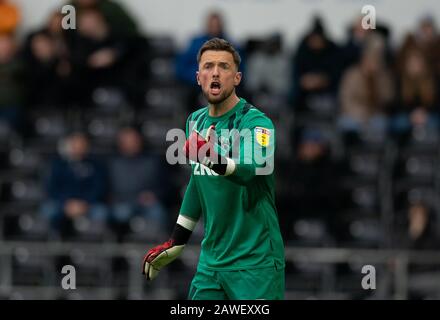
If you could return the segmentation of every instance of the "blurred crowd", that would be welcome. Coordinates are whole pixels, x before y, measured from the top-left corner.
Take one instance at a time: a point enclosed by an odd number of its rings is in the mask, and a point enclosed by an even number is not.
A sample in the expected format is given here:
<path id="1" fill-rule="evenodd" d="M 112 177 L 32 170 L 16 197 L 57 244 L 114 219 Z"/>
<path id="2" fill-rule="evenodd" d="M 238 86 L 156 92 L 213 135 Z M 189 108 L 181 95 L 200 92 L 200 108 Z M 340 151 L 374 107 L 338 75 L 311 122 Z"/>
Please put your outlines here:
<path id="1" fill-rule="evenodd" d="M 64 30 L 61 25 L 63 16 L 60 10 L 50 14 L 44 25 L 20 38 L 16 31 L 20 24 L 20 9 L 7 0 L 0 0 L 0 117 L 2 185 L 0 196 L 3 203 L 25 202 L 13 181 L 34 181 L 42 191 L 35 209 L 48 223 L 51 236 L 58 238 L 72 238 L 76 232 L 90 230 L 90 237 L 109 226 L 118 239 L 125 241 L 137 233 L 155 239 L 168 232 L 176 217 L 188 173 L 187 168 L 168 165 L 165 160 L 166 141 L 163 131 L 175 127 L 183 128 L 187 114 L 205 104 L 195 80 L 197 51 L 204 41 L 214 36 L 229 39 L 242 54 L 244 78 L 237 92 L 264 111 L 274 120 L 278 131 L 277 202 L 285 242 L 302 245 L 355 245 L 373 247 L 438 248 L 437 183 L 438 143 L 440 120 L 439 106 L 440 40 L 436 23 L 431 16 L 421 17 L 416 29 L 410 31 L 395 45 L 391 44 L 392 28 L 379 22 L 376 29 L 362 29 L 361 17 L 355 17 L 347 28 L 345 41 L 333 41 L 321 16 L 311 18 L 309 28 L 297 44 L 287 45 L 282 32 L 239 42 L 229 37 L 222 12 L 211 12 L 206 17 L 205 29 L 191 39 L 182 49 L 178 49 L 172 35 L 162 36 L 142 33 L 137 23 L 119 2 L 112 0 L 74 0 L 65 2 L 76 7 L 76 30 Z M 33 156 L 41 160 L 27 177 L 16 163 L 25 163 Z"/>

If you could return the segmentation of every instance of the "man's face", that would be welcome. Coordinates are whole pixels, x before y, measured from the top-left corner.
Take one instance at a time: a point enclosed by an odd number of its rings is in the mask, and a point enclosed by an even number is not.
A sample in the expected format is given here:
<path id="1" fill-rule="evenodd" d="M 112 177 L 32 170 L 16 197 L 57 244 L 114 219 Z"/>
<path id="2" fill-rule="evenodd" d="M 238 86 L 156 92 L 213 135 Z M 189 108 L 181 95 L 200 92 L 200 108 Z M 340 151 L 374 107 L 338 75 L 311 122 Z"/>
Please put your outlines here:
<path id="1" fill-rule="evenodd" d="M 121 153 L 127 156 L 134 156 L 138 154 L 142 151 L 142 140 L 140 136 L 135 130 L 129 129 L 125 129 L 119 133 L 118 140 L 118 146 Z"/>
<path id="2" fill-rule="evenodd" d="M 202 54 L 199 65 L 199 70 L 197 73 L 197 81 L 200 86 L 204 95 L 210 104 L 218 104 L 224 101 L 234 92 L 235 88 L 241 81 L 241 72 L 238 71 L 233 59 L 233 55 L 229 52 L 225 51 L 219 51 L 207 50 Z"/>

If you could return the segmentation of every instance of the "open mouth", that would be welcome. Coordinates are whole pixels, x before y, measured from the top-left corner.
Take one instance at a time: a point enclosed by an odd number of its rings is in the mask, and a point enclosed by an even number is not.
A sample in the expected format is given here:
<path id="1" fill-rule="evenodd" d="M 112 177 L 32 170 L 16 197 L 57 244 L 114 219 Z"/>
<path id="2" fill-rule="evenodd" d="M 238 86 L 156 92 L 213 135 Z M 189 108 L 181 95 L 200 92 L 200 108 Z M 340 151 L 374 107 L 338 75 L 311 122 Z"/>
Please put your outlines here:
<path id="1" fill-rule="evenodd" d="M 220 93 L 221 86 L 219 82 L 215 81 L 213 81 L 210 86 L 211 92 L 211 93 L 215 95 Z"/>

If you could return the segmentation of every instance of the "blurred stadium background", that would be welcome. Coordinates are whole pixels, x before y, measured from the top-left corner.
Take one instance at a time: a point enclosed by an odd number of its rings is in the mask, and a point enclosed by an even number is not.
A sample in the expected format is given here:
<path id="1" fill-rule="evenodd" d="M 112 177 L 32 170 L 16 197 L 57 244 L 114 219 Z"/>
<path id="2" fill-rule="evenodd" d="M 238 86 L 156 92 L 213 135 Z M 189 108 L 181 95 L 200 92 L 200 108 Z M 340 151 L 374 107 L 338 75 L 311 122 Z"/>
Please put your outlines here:
<path id="1" fill-rule="evenodd" d="M 277 130 L 277 205 L 286 248 L 286 299 L 440 299 L 440 290 L 439 113 L 440 38 L 439 31 L 440 4 L 435 0 L 376 1 L 224 0 L 147 1 L 137 0 L 86 0 L 60 1 L 0 0 L 0 299 L 185 299 L 198 257 L 202 228 L 196 230 L 182 258 L 166 268 L 154 283 L 147 283 L 141 274 L 141 260 L 146 249 L 166 239 L 176 219 L 189 172 L 187 166 L 167 164 L 165 155 L 168 145 L 165 135 L 170 128 L 184 128 L 186 116 L 204 102 L 194 81 L 195 55 L 203 40 L 215 35 L 227 38 L 238 47 L 243 58 L 244 81 L 238 90 L 240 95 L 266 112 L 274 120 Z M 61 5 L 73 4 L 77 10 L 76 30 L 62 30 Z M 361 26 L 361 8 L 367 4 L 376 6 L 377 29 L 366 31 Z M 77 290 L 61 289 L 62 267 L 70 264 L 76 266 Z M 376 290 L 362 290 L 362 266 L 376 267 Z"/>

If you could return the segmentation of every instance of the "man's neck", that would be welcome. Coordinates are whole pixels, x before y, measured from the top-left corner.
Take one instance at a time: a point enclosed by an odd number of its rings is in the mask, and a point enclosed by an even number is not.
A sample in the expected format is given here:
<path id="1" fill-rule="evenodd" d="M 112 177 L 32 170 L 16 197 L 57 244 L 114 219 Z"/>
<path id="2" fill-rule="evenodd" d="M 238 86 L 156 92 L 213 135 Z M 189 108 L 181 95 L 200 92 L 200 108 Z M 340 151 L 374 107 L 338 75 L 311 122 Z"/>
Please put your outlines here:
<path id="1" fill-rule="evenodd" d="M 218 104 L 210 104 L 209 107 L 209 116 L 216 117 L 222 116 L 223 115 L 232 109 L 240 100 L 238 96 L 234 93 L 224 101 Z"/>

